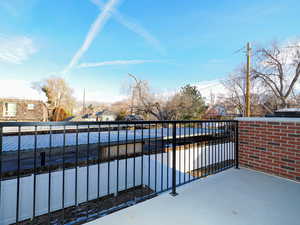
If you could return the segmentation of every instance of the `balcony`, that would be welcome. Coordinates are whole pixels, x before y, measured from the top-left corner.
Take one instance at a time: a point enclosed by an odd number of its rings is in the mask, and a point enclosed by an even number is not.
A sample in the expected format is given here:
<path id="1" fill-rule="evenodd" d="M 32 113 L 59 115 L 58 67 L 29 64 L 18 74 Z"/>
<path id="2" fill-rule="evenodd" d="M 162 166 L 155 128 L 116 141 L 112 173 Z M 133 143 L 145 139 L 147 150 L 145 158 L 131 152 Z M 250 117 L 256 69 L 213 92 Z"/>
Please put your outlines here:
<path id="1" fill-rule="evenodd" d="M 182 224 L 220 224 L 273 224 L 292 224 L 299 210 L 300 170 L 300 144 L 299 139 L 300 121 L 272 119 L 238 121 L 229 120 L 201 121 L 145 121 L 123 122 L 73 122 L 51 123 L 0 123 L 0 224 L 80 224 L 84 223 L 99 224 L 170 224 L 176 222 Z M 254 171 L 261 171 L 285 178 L 275 177 Z"/>

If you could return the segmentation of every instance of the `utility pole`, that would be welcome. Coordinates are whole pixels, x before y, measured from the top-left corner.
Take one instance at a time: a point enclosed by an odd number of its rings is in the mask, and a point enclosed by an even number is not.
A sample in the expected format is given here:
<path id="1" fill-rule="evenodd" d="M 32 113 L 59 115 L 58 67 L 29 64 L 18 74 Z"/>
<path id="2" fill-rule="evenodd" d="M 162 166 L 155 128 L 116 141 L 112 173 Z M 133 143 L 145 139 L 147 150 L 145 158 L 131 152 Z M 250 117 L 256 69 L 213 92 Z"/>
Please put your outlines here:
<path id="1" fill-rule="evenodd" d="M 251 47 L 249 41 L 247 44 L 247 59 L 246 76 L 246 102 L 245 100 L 246 106 L 245 115 L 246 117 L 250 117 L 250 97 L 251 99 L 250 92 L 250 77 L 251 65 L 250 67 L 251 59 Z"/>
<path id="2" fill-rule="evenodd" d="M 85 89 L 84 87 L 83 98 L 83 111 L 82 109 L 84 115 L 85 113 Z"/>

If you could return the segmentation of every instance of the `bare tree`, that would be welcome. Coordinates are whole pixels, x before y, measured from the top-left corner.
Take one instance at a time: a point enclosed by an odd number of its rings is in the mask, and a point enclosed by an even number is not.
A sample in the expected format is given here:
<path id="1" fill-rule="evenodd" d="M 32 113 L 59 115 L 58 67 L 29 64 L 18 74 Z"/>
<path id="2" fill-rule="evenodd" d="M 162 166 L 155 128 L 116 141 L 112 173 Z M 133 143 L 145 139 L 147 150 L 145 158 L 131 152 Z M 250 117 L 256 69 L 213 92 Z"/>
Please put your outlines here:
<path id="1" fill-rule="evenodd" d="M 71 89 L 64 79 L 59 77 L 51 77 L 42 81 L 33 83 L 33 88 L 44 93 L 48 99 L 47 103 L 48 109 L 54 111 L 55 109 L 62 108 L 69 114 L 72 114 L 73 109 L 75 105 L 75 99 L 73 96 L 73 89 Z"/>
<path id="2" fill-rule="evenodd" d="M 163 97 L 151 92 L 147 81 L 140 80 L 135 76 L 129 73 L 129 76 L 133 79 L 134 83 L 131 87 L 131 106 L 136 114 L 149 115 L 155 119 L 160 120 L 169 120 L 174 118 L 176 114 L 176 108 L 174 105 L 174 101 L 171 101 L 172 97 L 168 96 Z"/>
<path id="3" fill-rule="evenodd" d="M 206 108 L 204 100 L 201 95 L 199 91 L 195 86 L 187 85 L 181 88 L 181 90 L 177 93 L 172 93 L 158 94 L 151 92 L 147 81 L 140 80 L 134 75 L 130 74 L 129 76 L 133 78 L 134 83 L 131 87 L 131 95 L 130 97 L 131 107 L 135 113 L 144 115 L 144 117 L 149 115 L 151 119 L 151 117 L 158 120 L 164 120 L 181 119 L 185 120 L 194 119 L 199 119 Z"/>
<path id="4" fill-rule="evenodd" d="M 237 110 L 240 114 L 244 114 L 244 109 L 245 91 L 243 86 L 244 80 L 244 79 L 240 74 L 238 75 L 230 75 L 228 79 L 221 81 L 227 92 L 227 96 L 219 96 L 218 103 L 224 106 L 228 111 Z"/>
<path id="5" fill-rule="evenodd" d="M 276 41 L 272 45 L 266 48 L 264 47 L 257 48 L 254 57 L 255 61 L 255 65 L 252 71 L 252 75 L 254 79 L 260 80 L 261 84 L 267 88 L 275 97 L 277 107 L 290 107 L 290 102 L 296 87 L 296 83 L 298 82 L 300 75 L 300 42 L 293 42 L 285 46 L 279 45 Z"/>
<path id="6" fill-rule="evenodd" d="M 219 96 L 217 104 L 222 106 L 227 109 L 228 112 L 235 113 L 244 114 L 245 106 L 246 91 L 245 86 L 246 80 L 246 76 L 245 65 L 235 70 L 235 72 L 230 75 L 228 79 L 224 80 L 222 83 L 226 90 L 226 94 L 223 96 Z M 265 103 L 267 94 L 267 90 L 263 87 L 261 87 L 259 83 L 252 77 L 251 80 L 251 99 L 250 97 L 252 115 L 259 114 L 263 114 L 267 112 L 272 112 L 272 107 L 268 107 Z"/>

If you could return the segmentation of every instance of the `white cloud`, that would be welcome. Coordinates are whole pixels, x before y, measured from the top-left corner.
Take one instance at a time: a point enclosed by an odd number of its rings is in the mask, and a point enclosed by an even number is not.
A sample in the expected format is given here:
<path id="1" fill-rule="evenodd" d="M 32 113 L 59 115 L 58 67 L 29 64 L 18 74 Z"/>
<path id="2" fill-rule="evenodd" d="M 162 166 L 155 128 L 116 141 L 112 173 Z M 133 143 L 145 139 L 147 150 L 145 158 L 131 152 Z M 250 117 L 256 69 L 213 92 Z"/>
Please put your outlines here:
<path id="1" fill-rule="evenodd" d="M 95 38 L 103 28 L 105 24 L 111 15 L 112 10 L 114 9 L 119 1 L 120 0 L 109 0 L 109 1 L 104 7 L 101 13 L 100 12 L 97 18 L 91 26 L 89 31 L 85 39 L 83 44 L 73 57 L 71 61 L 68 66 L 67 66 L 63 72 L 63 74 L 65 74 L 76 65 L 85 52 L 87 51 Z"/>
<path id="2" fill-rule="evenodd" d="M 18 80 L 3 80 L 0 80 L 1 87 L 0 90 L 0 98 L 13 98 L 24 99 L 37 100 L 41 100 L 45 102 L 47 101 L 47 97 L 43 93 L 36 90 L 32 88 L 32 81 Z M 106 103 L 110 103 L 122 100 L 126 98 L 126 96 L 122 95 L 118 95 L 111 92 L 108 93 L 103 91 L 92 91 L 86 90 L 86 100 L 89 101 L 96 101 Z M 83 93 L 78 88 L 74 88 L 74 95 L 78 101 L 82 99 L 82 95 Z"/>
<path id="3" fill-rule="evenodd" d="M 46 97 L 43 93 L 39 93 L 39 92 L 31 88 L 31 81 L 19 80 L 0 80 L 1 87 L 0 90 L 0 98 L 15 98 L 26 99 L 41 100 L 46 101 Z"/>
<path id="4" fill-rule="evenodd" d="M 211 97 L 211 93 L 212 94 L 217 98 L 219 96 L 225 95 L 227 92 L 227 91 L 221 82 L 222 80 L 223 79 L 218 79 L 216 80 L 204 81 L 194 84 L 198 89 L 200 92 L 202 96 L 206 98 L 206 101 L 209 101 Z"/>
<path id="5" fill-rule="evenodd" d="M 0 62 L 11 63 L 16 64 L 20 64 L 29 59 L 30 56 L 36 52 L 37 52 L 37 48 L 34 45 L 33 41 L 29 38 L 25 36 L 15 37 L 10 37 L 2 35 L 0 35 Z"/>
<path id="6" fill-rule="evenodd" d="M 165 49 L 161 44 L 159 40 L 155 37 L 147 30 L 142 26 L 136 22 L 126 16 L 123 15 L 125 14 L 121 14 L 118 10 L 113 10 L 112 13 L 114 17 L 115 21 L 116 19 L 117 21 L 128 29 L 134 32 L 140 36 L 151 45 L 158 51 L 162 54 L 166 54 L 166 50 Z M 104 4 L 101 0 L 91 0 L 91 2 L 98 6 L 101 10 L 102 8 L 103 10 Z"/>
<path id="7" fill-rule="evenodd" d="M 161 62 L 157 60 L 115 60 L 113 61 L 108 61 L 92 63 L 82 63 L 77 66 L 77 68 L 82 68 L 95 67 L 99 67 L 113 65 L 126 65 L 139 64 L 150 63 Z"/>

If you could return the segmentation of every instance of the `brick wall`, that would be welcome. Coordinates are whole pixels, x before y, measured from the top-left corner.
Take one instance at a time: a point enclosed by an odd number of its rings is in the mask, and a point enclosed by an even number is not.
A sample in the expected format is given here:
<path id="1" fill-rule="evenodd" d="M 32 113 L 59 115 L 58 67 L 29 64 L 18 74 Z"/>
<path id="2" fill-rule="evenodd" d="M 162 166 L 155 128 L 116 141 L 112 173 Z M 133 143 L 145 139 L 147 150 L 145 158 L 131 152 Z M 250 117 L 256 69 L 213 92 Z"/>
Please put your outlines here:
<path id="1" fill-rule="evenodd" d="M 11 99 L 6 99 L 2 98 L 0 100 L 0 121 L 43 121 L 47 120 L 47 110 L 42 101 L 34 100 Z M 3 116 L 4 110 L 4 104 L 6 103 L 16 103 L 16 116 L 8 117 L 4 115 Z M 28 109 L 28 104 L 34 104 L 34 109 Z"/>
<path id="2" fill-rule="evenodd" d="M 278 118 L 246 118 L 244 119 L 239 119 L 239 155 L 240 165 L 246 167 L 265 172 L 275 175 L 295 180 L 300 182 L 300 119 Z"/>

